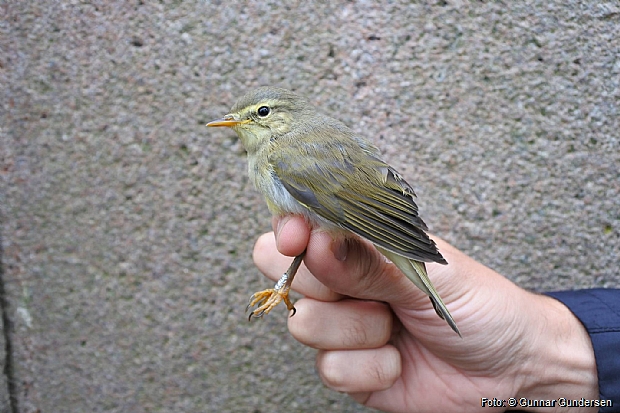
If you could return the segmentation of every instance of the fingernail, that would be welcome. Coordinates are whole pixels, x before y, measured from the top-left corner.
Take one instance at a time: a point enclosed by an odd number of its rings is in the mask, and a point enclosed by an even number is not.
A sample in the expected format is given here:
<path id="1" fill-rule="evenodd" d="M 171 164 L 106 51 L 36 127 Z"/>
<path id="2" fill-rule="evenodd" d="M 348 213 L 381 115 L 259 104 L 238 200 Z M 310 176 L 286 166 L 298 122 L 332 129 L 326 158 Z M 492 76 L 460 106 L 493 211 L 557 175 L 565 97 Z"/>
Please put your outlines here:
<path id="1" fill-rule="evenodd" d="M 348 250 L 348 245 L 346 241 L 347 240 L 341 239 L 333 241 L 332 246 L 332 251 L 334 255 L 335 258 L 340 261 L 345 261 L 347 256 Z"/>
<path id="2" fill-rule="evenodd" d="M 291 217 L 289 216 L 284 216 L 278 220 L 278 224 L 276 227 L 276 239 L 280 238 L 280 233 L 284 227 Z"/>

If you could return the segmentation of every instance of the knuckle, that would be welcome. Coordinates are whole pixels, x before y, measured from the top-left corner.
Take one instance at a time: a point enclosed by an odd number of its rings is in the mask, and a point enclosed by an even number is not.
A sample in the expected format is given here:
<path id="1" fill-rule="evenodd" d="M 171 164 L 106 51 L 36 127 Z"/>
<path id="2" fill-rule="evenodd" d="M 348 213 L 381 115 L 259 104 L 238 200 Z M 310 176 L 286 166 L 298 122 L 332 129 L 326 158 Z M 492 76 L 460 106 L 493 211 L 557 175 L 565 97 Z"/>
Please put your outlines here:
<path id="1" fill-rule="evenodd" d="M 353 318 L 343 330 L 342 339 L 342 346 L 345 348 L 356 348 L 363 347 L 368 345 L 368 337 L 365 324 L 363 319 L 357 318 Z"/>

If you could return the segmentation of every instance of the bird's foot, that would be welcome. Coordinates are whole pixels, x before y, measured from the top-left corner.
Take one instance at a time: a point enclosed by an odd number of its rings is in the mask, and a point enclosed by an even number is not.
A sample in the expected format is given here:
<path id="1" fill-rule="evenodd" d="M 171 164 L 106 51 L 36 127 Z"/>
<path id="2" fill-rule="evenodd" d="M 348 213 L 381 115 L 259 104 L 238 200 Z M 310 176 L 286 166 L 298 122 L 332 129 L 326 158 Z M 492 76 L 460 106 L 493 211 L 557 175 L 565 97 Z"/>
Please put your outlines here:
<path id="1" fill-rule="evenodd" d="M 294 315 L 296 311 L 289 297 L 289 292 L 290 288 L 286 286 L 276 289 L 267 289 L 253 294 L 247 307 L 246 311 L 252 307 L 257 306 L 249 315 L 248 320 L 255 318 L 260 318 L 267 314 L 283 300 L 289 310 L 292 310 Z"/>
<path id="2" fill-rule="evenodd" d="M 248 320 L 255 318 L 260 318 L 267 314 L 277 305 L 283 300 L 289 311 L 293 310 L 291 317 L 296 314 L 296 310 L 289 298 L 289 293 L 292 282 L 305 254 L 305 250 L 300 255 L 296 256 L 288 269 L 282 276 L 272 289 L 264 290 L 253 294 L 247 307 L 246 312 L 252 307 L 257 306 L 249 315 Z"/>
<path id="3" fill-rule="evenodd" d="M 264 290 L 253 294 L 247 307 L 246 308 L 246 313 L 250 307 L 258 306 L 249 315 L 248 320 L 251 320 L 252 317 L 256 318 L 260 318 L 267 314 L 283 300 L 289 310 L 292 310 L 294 315 L 296 311 L 290 300 L 289 295 L 290 287 L 292 280 L 289 276 L 289 271 L 287 271 L 276 284 L 273 289 Z"/>

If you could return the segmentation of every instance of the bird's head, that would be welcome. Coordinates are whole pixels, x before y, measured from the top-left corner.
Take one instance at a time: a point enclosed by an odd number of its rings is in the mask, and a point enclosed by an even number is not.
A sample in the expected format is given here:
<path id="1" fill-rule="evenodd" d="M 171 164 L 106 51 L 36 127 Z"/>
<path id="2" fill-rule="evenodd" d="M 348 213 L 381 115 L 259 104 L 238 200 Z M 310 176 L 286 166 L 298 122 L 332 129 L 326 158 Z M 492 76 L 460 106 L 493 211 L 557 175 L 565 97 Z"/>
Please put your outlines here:
<path id="1" fill-rule="evenodd" d="M 314 114 L 313 108 L 305 98 L 285 89 L 273 87 L 261 87 L 250 92 L 239 99 L 232 108 L 230 113 L 221 118 L 208 123 L 209 128 L 223 126 L 232 128 L 238 135 L 247 151 L 251 154 L 255 152 L 262 146 L 268 143 L 272 137 L 285 134 L 297 126 L 301 126 L 301 124 Z"/>

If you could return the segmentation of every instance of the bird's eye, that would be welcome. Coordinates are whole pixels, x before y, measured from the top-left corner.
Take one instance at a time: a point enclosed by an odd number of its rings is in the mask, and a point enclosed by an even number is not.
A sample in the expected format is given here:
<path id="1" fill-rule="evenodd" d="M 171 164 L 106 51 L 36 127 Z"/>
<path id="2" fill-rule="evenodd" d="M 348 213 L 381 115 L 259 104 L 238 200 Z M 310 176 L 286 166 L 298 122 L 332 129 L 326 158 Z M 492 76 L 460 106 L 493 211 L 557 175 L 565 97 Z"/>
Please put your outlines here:
<path id="1" fill-rule="evenodd" d="M 265 117 L 269 115 L 270 111 L 269 107 L 265 106 L 261 106 L 258 110 L 257 112 L 260 118 L 261 117 Z"/>

